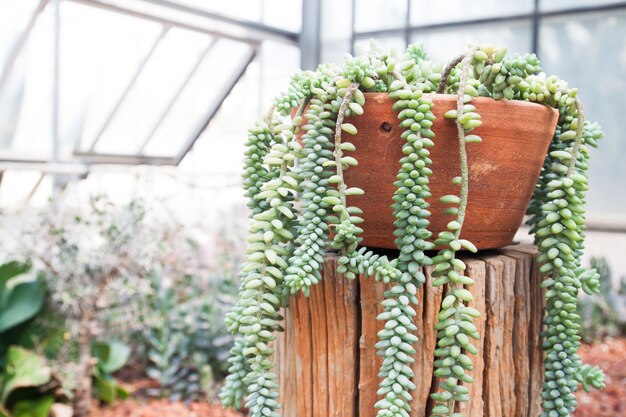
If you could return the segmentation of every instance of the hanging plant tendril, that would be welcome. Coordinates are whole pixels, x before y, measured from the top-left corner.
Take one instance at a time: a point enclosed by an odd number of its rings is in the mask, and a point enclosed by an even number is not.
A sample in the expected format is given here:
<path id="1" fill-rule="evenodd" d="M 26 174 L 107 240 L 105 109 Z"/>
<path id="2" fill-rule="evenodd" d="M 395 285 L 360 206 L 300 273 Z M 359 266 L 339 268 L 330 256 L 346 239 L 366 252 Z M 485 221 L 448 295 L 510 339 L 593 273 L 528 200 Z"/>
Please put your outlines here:
<path id="1" fill-rule="evenodd" d="M 542 347 L 546 353 L 541 397 L 544 417 L 568 417 L 576 409 L 576 389 L 603 388 L 603 374 L 599 369 L 583 364 L 578 356 L 580 319 L 576 311 L 578 291 L 599 292 L 598 273 L 581 267 L 585 222 L 584 200 L 587 189 L 588 147 L 595 147 L 603 134 L 598 124 L 586 122 L 577 90 L 555 76 L 546 77 L 535 54 L 506 56 L 507 49 L 490 46 L 473 47 L 444 66 L 430 63 L 421 45 L 410 45 L 400 59 L 374 46 L 361 57 L 348 56 L 343 66 L 322 65 L 315 71 L 298 72 L 291 80 L 287 91 L 277 96 L 262 122 L 250 129 L 245 153 L 243 183 L 252 218 L 246 259 L 241 272 L 240 300 L 225 319 L 230 331 L 237 335 L 229 360 L 230 368 L 220 398 L 225 406 L 239 408 L 245 399 L 251 417 L 279 417 L 277 376 L 273 373 L 272 344 L 281 328 L 280 308 L 287 308 L 287 296 L 301 292 L 305 295 L 322 279 L 321 271 L 327 249 L 339 251 L 337 272 L 350 280 L 362 275 L 390 285 L 381 301 L 383 329 L 378 332 L 377 352 L 382 358 L 376 417 L 409 417 L 415 388 L 413 368 L 417 329 L 414 323 L 418 292 L 425 281 L 423 267 L 433 265 L 432 286 L 446 286 L 437 323 L 437 345 L 434 364 L 438 388 L 432 395 L 432 416 L 461 417 L 461 403 L 470 399 L 472 356 L 478 352 L 472 341 L 481 338 L 473 322 L 482 313 L 468 305 L 474 300 L 467 287 L 474 283 L 465 273 L 466 264 L 456 256 L 462 250 L 477 251 L 473 243 L 461 238 L 469 196 L 469 165 L 466 144 L 483 141 L 472 131 L 483 123 L 471 99 L 478 97 L 535 102 L 559 110 L 559 121 L 528 209 L 529 223 L 538 248 L 546 300 Z M 364 114 L 366 92 L 386 93 L 393 99 L 401 130 L 402 152 L 393 195 L 394 235 L 399 257 L 391 260 L 361 246 L 361 208 L 348 205 L 348 197 L 364 195 L 364 191 L 346 183 L 344 173 L 359 162 L 352 154 L 357 147 L 345 138 L 358 132 L 347 118 Z M 456 108 L 445 113 L 445 118 L 456 120 L 460 175 L 451 181 L 460 191 L 439 199 L 448 206 L 443 213 L 454 217 L 432 242 L 429 219 L 431 147 L 435 146 L 433 100 L 423 95 L 430 92 L 457 94 Z M 441 248 L 432 259 L 425 251 Z M 361 146 L 368 146 L 366 137 L 361 136 Z"/>

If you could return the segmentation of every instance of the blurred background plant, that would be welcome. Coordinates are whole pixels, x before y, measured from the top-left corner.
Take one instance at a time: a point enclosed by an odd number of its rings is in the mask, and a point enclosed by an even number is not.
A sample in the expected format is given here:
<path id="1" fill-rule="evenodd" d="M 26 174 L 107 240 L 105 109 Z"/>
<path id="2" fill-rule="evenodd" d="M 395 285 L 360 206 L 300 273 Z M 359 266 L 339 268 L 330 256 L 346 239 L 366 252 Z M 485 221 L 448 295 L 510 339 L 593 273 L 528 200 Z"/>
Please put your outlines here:
<path id="1" fill-rule="evenodd" d="M 54 399 L 51 391 L 53 387 L 51 372 L 45 357 L 25 347 L 32 347 L 29 336 L 34 334 L 33 322 L 44 306 L 46 290 L 44 283 L 39 277 L 32 273 L 30 265 L 13 261 L 0 265 L 0 415 L 19 417 L 28 411 L 32 417 L 46 417 Z"/>
<path id="2" fill-rule="evenodd" d="M 3 222 L 11 231 L 10 239 L 1 245 L 2 257 L 18 259 L 0 266 L 0 362 L 4 369 L 21 370 L 5 358 L 18 359 L 25 355 L 46 373 L 32 382 L 11 384 L 11 378 L 4 377 L 3 403 L 16 387 L 40 387 L 30 391 L 46 417 L 53 401 L 73 402 L 75 417 L 87 416 L 92 406 L 92 396 L 108 404 L 128 396 L 128 392 L 115 380 L 114 374 L 128 362 L 132 363 L 138 378 L 147 377 L 155 381 L 146 394 L 178 400 L 206 400 L 213 397 L 225 370 L 226 359 L 232 340 L 223 323 L 223 316 L 233 302 L 238 285 L 236 273 L 239 264 L 240 242 L 230 228 L 239 226 L 225 222 L 212 235 L 210 252 L 162 205 L 153 204 L 149 210 L 140 198 L 124 204 L 114 204 L 103 196 L 91 197 L 86 205 L 69 204 L 67 198 L 55 200 L 42 211 L 25 211 L 3 216 Z M 3 411 L 7 414 L 19 404 L 11 399 Z M 26 366 L 22 371 L 31 373 L 32 367 Z"/>
<path id="3" fill-rule="evenodd" d="M 606 258 L 591 258 L 590 263 L 591 268 L 595 268 L 599 274 L 600 290 L 599 294 L 587 295 L 582 295 L 579 309 L 582 320 L 582 334 L 585 341 L 590 342 L 607 337 L 616 337 L 626 335 L 626 276 L 614 277 L 608 262 Z"/>
<path id="4" fill-rule="evenodd" d="M 223 322 L 224 314 L 234 302 L 237 290 L 234 278 L 227 276 L 215 276 L 207 283 L 202 283 L 199 275 L 183 276 L 169 284 L 162 276 L 155 274 L 151 277 L 153 290 L 144 306 L 145 312 L 143 316 L 144 324 L 140 337 L 147 361 L 146 368 L 147 375 L 159 383 L 159 387 L 148 390 L 150 395 L 169 398 L 174 401 L 214 398 L 217 392 L 215 382 L 222 379 L 227 368 L 226 360 L 233 341 Z M 206 288 L 206 292 L 198 293 L 196 288 Z"/>

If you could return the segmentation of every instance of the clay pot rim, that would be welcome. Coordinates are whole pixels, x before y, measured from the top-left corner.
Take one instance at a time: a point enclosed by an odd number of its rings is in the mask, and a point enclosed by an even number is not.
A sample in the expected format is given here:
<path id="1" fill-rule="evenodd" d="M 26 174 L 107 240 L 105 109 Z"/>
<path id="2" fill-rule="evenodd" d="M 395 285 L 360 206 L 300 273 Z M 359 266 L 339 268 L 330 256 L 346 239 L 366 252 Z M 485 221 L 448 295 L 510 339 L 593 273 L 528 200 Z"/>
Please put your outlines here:
<path id="1" fill-rule="evenodd" d="M 558 113 L 558 110 L 548 105 L 522 100 L 514 100 L 504 99 L 498 100 L 488 97 L 478 96 L 480 97 L 473 97 L 470 104 L 474 103 L 479 104 L 495 104 L 507 106 L 516 106 L 534 108 L 540 108 L 538 107 L 549 109 L 554 113 Z M 365 98 L 369 97 L 380 102 L 381 101 L 387 101 L 394 102 L 396 99 L 389 97 L 388 92 L 364 92 Z M 452 101 L 456 102 L 458 96 L 454 94 L 424 93 L 423 96 L 429 98 L 438 96 L 439 100 Z"/>

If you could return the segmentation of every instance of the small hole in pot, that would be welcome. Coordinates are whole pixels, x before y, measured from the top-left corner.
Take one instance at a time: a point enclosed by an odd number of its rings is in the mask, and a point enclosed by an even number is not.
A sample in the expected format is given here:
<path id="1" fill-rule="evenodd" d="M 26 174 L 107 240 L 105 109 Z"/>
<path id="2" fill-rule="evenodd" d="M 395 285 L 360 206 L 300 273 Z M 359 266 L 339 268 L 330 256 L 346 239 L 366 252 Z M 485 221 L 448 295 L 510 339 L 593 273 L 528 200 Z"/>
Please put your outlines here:
<path id="1" fill-rule="evenodd" d="M 380 130 L 387 132 L 390 132 L 392 129 L 391 125 L 389 123 L 385 122 L 383 122 L 380 126 Z"/>

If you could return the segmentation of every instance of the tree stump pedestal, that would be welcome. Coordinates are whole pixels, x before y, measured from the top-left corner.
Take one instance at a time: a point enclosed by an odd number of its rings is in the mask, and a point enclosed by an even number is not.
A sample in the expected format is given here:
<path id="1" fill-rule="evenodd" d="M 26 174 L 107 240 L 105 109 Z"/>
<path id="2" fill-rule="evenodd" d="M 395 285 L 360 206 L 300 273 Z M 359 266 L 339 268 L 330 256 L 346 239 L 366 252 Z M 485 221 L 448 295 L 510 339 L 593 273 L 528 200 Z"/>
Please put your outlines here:
<path id="1" fill-rule="evenodd" d="M 283 417 L 374 417 L 379 379 L 377 375 L 382 360 L 376 353 L 377 333 L 383 324 L 375 319 L 381 311 L 380 303 L 385 285 L 370 279 L 349 280 L 336 273 L 337 257 L 329 255 L 324 262 L 323 280 L 311 290 L 310 298 L 300 295 L 290 298 L 290 308 L 285 311 L 285 331 L 276 342 L 276 356 L 281 387 L 280 400 L 283 405 Z M 530 245 L 513 245 L 505 248 L 462 257 L 475 284 L 468 288 L 474 295 L 473 306 L 484 314 L 475 321 L 482 338 L 477 343 L 479 353 L 473 357 L 474 365 L 470 402 L 460 404 L 465 417 L 537 417 L 540 413 L 540 386 L 542 378 L 542 355 L 539 336 L 543 312 L 543 292 L 539 286 L 541 279 L 536 261 L 537 249 Z M 433 287 L 429 269 L 425 269 L 426 282 L 420 291 L 415 323 L 419 337 L 413 367 L 417 389 L 413 394 L 411 417 L 428 417 L 433 404 L 428 395 L 436 388 L 433 366 L 436 337 L 435 326 L 444 288 Z"/>

